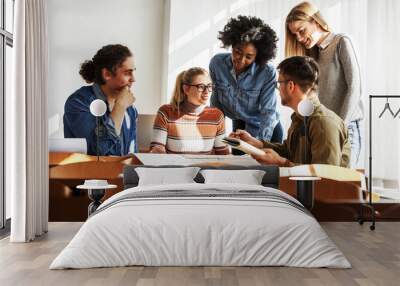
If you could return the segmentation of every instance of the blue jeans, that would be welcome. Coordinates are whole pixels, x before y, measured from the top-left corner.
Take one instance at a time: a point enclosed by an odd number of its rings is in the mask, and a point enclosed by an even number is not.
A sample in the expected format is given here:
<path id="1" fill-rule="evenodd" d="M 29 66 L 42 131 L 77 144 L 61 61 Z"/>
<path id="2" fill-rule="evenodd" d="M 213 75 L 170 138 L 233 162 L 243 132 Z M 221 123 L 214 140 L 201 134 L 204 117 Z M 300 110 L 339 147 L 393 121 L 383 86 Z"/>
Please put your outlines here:
<path id="1" fill-rule="evenodd" d="M 358 163 L 360 154 L 362 141 L 360 129 L 360 125 L 359 121 L 353 121 L 349 123 L 347 127 L 348 127 L 349 141 L 351 145 L 351 152 L 350 165 L 352 168 L 356 168 Z"/>

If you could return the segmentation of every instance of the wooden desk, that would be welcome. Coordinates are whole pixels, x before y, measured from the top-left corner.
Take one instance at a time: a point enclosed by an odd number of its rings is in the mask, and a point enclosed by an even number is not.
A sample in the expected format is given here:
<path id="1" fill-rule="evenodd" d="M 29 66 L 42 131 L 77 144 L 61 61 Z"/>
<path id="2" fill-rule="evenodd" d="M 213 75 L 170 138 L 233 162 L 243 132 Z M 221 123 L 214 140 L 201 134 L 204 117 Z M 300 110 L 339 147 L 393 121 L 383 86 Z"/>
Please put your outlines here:
<path id="1" fill-rule="evenodd" d="M 97 162 L 97 156 L 88 155 L 84 154 L 67 152 L 49 152 L 49 166 L 52 167 L 61 166 L 76 163 L 93 162 Z M 106 163 L 115 162 L 119 162 L 123 164 L 142 164 L 134 155 L 129 155 L 127 156 L 99 156 L 99 162 Z"/>
<path id="2" fill-rule="evenodd" d="M 82 184 L 85 179 L 106 179 L 110 184 L 114 184 L 118 186 L 117 188 L 108 192 L 105 199 L 118 192 L 124 189 L 121 175 L 124 165 L 128 165 L 133 164 L 138 165 L 142 164 L 135 156 L 115 157 L 101 156 L 98 162 L 97 157 L 81 154 L 56 152 L 49 154 L 49 221 L 84 221 L 87 217 L 87 207 L 90 201 L 87 195 L 86 191 L 77 190 L 76 186 Z M 357 219 L 360 201 L 363 199 L 363 195 L 359 187 L 351 184 L 324 179 L 315 183 L 315 206 L 312 212 L 318 220 L 325 221 L 353 221 Z M 380 213 L 379 219 L 400 219 L 400 204 L 376 204 L 376 208 Z M 296 197 L 296 184 L 287 177 L 280 177 L 280 190 L 284 191 L 292 196 Z"/>
<path id="3" fill-rule="evenodd" d="M 111 184 L 117 185 L 116 189 L 107 192 L 105 199 L 116 193 L 121 191 L 123 188 L 122 174 L 123 166 L 127 164 L 140 164 L 140 162 L 135 156 L 116 157 L 112 156 L 101 156 L 97 162 L 97 156 L 92 156 L 78 153 L 56 152 L 49 152 L 49 221 L 84 221 L 87 217 L 87 207 L 91 201 L 89 199 L 85 190 L 80 190 L 76 189 L 77 185 L 83 184 L 85 179 L 106 179 Z"/>

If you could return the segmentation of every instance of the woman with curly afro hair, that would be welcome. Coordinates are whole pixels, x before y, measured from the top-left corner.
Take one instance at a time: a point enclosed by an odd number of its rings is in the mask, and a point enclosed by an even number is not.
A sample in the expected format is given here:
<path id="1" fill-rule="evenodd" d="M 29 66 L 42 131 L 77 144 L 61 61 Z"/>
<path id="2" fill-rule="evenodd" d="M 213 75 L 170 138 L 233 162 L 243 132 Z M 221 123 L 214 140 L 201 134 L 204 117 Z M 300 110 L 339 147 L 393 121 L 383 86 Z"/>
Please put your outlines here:
<path id="1" fill-rule="evenodd" d="M 233 131 L 240 129 L 246 130 L 253 136 L 266 141 L 282 143 L 283 129 L 279 121 L 279 114 L 276 108 L 277 102 L 275 91 L 276 69 L 268 62 L 275 57 L 278 39 L 275 32 L 260 19 L 256 17 L 239 16 L 231 19 L 219 33 L 218 39 L 222 42 L 223 47 L 232 49 L 231 53 L 216 54 L 211 60 L 209 67 L 212 80 L 215 86 L 211 99 L 211 105 L 218 108 L 233 121 Z"/>

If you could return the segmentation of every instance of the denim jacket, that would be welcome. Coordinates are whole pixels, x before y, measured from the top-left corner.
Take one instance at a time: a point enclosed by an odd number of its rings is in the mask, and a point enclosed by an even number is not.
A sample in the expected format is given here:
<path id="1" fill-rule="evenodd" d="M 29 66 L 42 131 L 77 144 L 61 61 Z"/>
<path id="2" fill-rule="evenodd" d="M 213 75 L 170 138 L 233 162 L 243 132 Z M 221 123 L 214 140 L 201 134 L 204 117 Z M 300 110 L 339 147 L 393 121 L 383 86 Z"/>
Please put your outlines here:
<path id="1" fill-rule="evenodd" d="M 211 97 L 211 106 L 219 108 L 227 116 L 233 120 L 243 120 L 246 124 L 246 129 L 251 135 L 260 139 L 269 141 L 272 136 L 274 128 L 279 121 L 279 114 L 276 107 L 277 101 L 275 91 L 276 72 L 272 65 L 267 64 L 262 66 L 253 63 L 248 69 L 237 77 L 234 71 L 233 66 L 231 53 L 226 53 L 222 54 L 218 54 L 211 59 L 209 67 L 211 77 L 215 87 Z"/>
<path id="2" fill-rule="evenodd" d="M 100 99 L 106 102 L 107 106 L 107 110 L 105 114 L 99 118 L 99 155 L 116 155 L 120 156 L 132 153 L 137 152 L 136 135 L 136 124 L 138 113 L 134 106 L 127 108 L 119 137 L 116 133 L 113 120 L 110 116 L 111 112 L 107 102 L 106 97 L 97 83 L 90 86 L 84 86 L 79 89 L 69 96 L 65 104 L 63 120 L 64 126 L 64 138 L 86 138 L 88 150 L 88 154 L 92 155 L 96 155 L 96 117 L 91 114 L 89 107 L 91 102 L 96 99 Z"/>

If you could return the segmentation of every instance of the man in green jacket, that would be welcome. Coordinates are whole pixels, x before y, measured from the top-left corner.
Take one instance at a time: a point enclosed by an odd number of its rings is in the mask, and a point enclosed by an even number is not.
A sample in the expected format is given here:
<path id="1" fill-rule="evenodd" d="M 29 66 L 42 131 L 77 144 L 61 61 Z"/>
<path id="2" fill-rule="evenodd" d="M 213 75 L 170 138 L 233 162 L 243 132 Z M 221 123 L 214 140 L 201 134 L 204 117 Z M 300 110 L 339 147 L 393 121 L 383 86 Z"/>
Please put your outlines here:
<path id="1" fill-rule="evenodd" d="M 279 89 L 282 105 L 290 107 L 294 112 L 291 117 L 291 126 L 289 127 L 287 139 L 281 144 L 261 141 L 251 136 L 248 132 L 241 130 L 231 133 L 231 137 L 239 138 L 259 148 L 264 148 L 265 155 L 253 157 L 262 164 L 273 164 L 281 166 L 291 166 L 308 163 L 313 164 L 327 164 L 345 167 L 349 167 L 350 161 L 350 143 L 348 140 L 348 132 L 345 124 L 340 117 L 320 103 L 318 98 L 317 89 L 319 71 L 318 64 L 310 57 L 295 56 L 284 60 L 278 66 L 279 76 L 275 87 Z M 298 105 L 303 99 L 308 99 L 313 104 L 314 110 L 312 114 L 308 117 L 307 130 L 308 138 L 307 151 L 308 162 L 305 162 L 305 136 L 303 118 L 298 111 Z"/>

